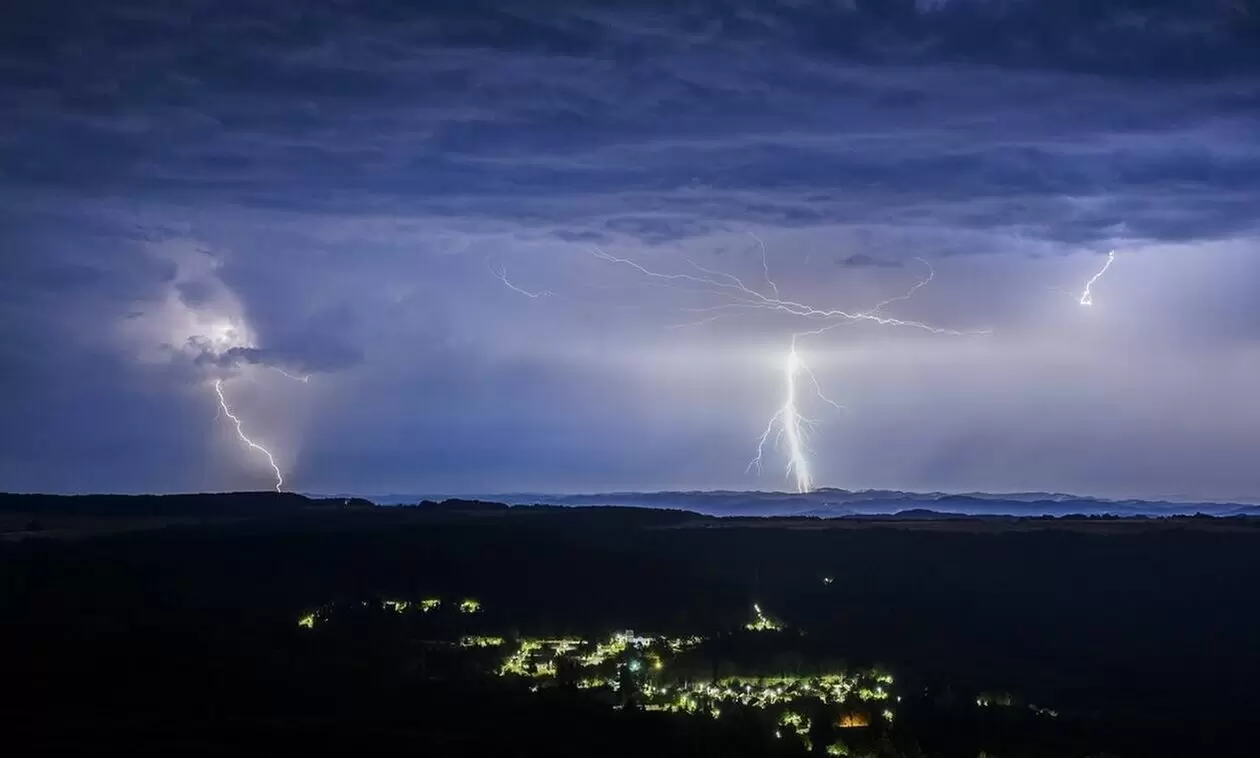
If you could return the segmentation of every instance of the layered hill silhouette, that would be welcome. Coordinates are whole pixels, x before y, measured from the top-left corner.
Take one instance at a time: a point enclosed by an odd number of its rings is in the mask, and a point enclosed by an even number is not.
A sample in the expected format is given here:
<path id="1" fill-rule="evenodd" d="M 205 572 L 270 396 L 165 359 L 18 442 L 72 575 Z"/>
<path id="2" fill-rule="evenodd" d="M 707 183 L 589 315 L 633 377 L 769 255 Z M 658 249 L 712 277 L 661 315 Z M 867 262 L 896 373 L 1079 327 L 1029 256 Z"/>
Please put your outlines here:
<path id="1" fill-rule="evenodd" d="M 1114 500 L 1041 492 L 992 494 L 988 493 L 918 493 L 890 490 L 862 490 L 822 489 L 806 494 L 776 492 L 704 491 L 622 492 L 592 494 L 556 495 L 541 493 L 520 493 L 476 496 L 478 500 L 498 501 L 513 505 L 622 506 L 682 510 L 712 516 L 835 518 L 857 516 L 935 517 L 953 515 L 974 516 L 1042 517 L 1075 515 L 1150 518 L 1199 515 L 1223 517 L 1260 516 L 1260 506 L 1254 504 L 1186 501 Z M 379 504 L 411 504 L 426 498 L 420 496 L 395 494 L 372 497 Z"/>

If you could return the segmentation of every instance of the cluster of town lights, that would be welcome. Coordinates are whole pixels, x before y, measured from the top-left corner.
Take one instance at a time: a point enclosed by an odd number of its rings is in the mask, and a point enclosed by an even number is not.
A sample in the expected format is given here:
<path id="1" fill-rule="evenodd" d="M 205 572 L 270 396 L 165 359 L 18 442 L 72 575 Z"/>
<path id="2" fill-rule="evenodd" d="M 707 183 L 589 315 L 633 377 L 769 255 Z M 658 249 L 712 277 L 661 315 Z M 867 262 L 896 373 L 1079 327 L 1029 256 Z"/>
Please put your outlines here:
<path id="1" fill-rule="evenodd" d="M 502 656 L 495 670 L 499 676 L 529 679 L 531 692 L 556 679 L 562 668 L 575 673 L 568 683 L 582 690 L 603 690 L 626 697 L 629 684 L 636 700 L 645 710 L 681 712 L 719 718 L 727 707 L 748 707 L 777 713 L 776 736 L 794 734 L 808 746 L 811 721 L 802 711 L 811 702 L 837 706 L 840 710 L 834 726 L 841 728 L 867 727 L 877 718 L 890 725 L 896 716 L 892 706 L 902 698 L 892 696 L 893 676 L 879 669 L 829 673 L 810 676 L 729 676 L 698 682 L 669 671 L 672 658 L 705 644 L 707 637 L 646 635 L 623 630 L 600 640 L 575 637 L 532 638 L 520 637 L 509 640 L 497 635 L 467 634 L 458 638 L 458 648 L 496 651 Z M 441 598 L 427 598 L 416 602 L 390 599 L 380 602 L 380 609 L 395 614 L 415 613 L 427 614 L 442 608 Z M 782 630 L 783 625 L 754 603 L 745 631 L 761 633 Z M 299 616 L 298 627 L 313 629 L 329 617 L 332 605 Z M 1011 706 L 1011 696 L 982 695 L 975 700 L 978 707 Z M 475 599 L 465 598 L 451 606 L 462 614 L 479 614 L 482 605 Z M 844 756 L 843 745 L 829 745 L 826 753 Z M 1028 706 L 1040 715 L 1057 716 L 1052 710 Z"/>

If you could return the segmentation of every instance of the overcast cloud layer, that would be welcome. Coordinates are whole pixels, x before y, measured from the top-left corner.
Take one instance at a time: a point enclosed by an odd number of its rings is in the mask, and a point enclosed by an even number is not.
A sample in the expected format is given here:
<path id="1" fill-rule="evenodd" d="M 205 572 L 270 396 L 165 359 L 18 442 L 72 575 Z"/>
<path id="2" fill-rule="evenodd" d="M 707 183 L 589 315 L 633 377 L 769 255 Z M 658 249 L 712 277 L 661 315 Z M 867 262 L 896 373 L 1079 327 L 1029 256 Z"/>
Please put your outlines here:
<path id="1" fill-rule="evenodd" d="M 942 491 L 1055 490 L 1095 495 L 1251 499 L 1260 495 L 1260 4 L 1247 0 L 909 0 L 677 2 L 109 2 L 50 0 L 6 12 L 0 47 L 0 490 L 152 491 L 269 488 L 270 468 L 237 440 L 213 397 L 218 378 L 252 436 L 273 450 L 291 488 L 308 491 L 560 491 L 787 487 L 781 454 L 769 452 L 763 473 L 744 470 L 783 390 L 782 366 L 792 334 L 812 325 L 782 314 L 709 311 L 724 301 L 596 257 L 594 249 L 671 274 L 713 269 L 818 308 L 860 311 L 909 290 L 933 266 L 932 282 L 880 312 L 975 334 L 959 336 L 855 323 L 799 343 L 822 388 L 848 412 L 805 398 L 819 485 Z M 1117 258 L 1084 308 L 1079 293 L 1113 248 Z"/>

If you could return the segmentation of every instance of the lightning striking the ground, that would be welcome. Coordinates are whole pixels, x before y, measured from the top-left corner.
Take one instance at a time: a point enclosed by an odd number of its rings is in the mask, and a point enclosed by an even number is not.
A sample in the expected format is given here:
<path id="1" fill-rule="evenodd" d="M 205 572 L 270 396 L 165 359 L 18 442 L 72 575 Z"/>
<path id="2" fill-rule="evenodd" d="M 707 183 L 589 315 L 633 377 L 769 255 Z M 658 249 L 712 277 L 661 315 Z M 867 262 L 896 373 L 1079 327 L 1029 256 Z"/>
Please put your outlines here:
<path id="1" fill-rule="evenodd" d="M 1115 250 L 1108 252 L 1108 259 L 1104 265 L 1086 284 L 1080 299 L 1080 304 L 1084 306 L 1093 306 L 1092 287 L 1109 269 L 1115 258 Z"/>
<path id="2" fill-rule="evenodd" d="M 813 480 L 806 452 L 810 452 L 807 443 L 807 434 L 817 426 L 817 422 L 804 416 L 798 408 L 797 378 L 802 371 L 809 377 L 815 394 L 819 399 L 840 411 L 848 410 L 828 397 L 810 368 L 801 358 L 797 350 L 797 341 L 804 336 L 817 336 L 845 322 L 840 321 L 812 330 L 793 334 L 785 364 L 785 403 L 771 418 L 758 442 L 756 454 L 747 468 L 760 471 L 766 444 L 777 423 L 779 429 L 775 444 L 786 442 L 788 457 L 786 475 L 794 480 L 799 493 L 804 494 L 813 490 Z M 935 270 L 925 259 L 915 258 L 927 267 L 927 274 L 904 294 L 880 302 L 865 313 L 877 313 L 892 303 L 906 301 L 935 277 Z M 769 278 L 767 268 L 766 277 L 777 297 L 778 289 Z M 764 243 L 762 249 L 765 270 Z"/>
<path id="3" fill-rule="evenodd" d="M 222 379 L 215 379 L 214 386 L 218 400 L 220 412 L 227 416 L 234 423 L 237 436 L 248 448 L 262 453 L 266 458 L 275 475 L 275 490 L 280 493 L 284 482 L 282 474 L 272 454 L 268 449 L 252 440 L 244 433 L 242 421 L 233 413 L 228 404 L 222 389 Z"/>
<path id="4" fill-rule="evenodd" d="M 661 286 L 719 298 L 718 304 L 685 310 L 694 313 L 708 313 L 698 321 L 679 326 L 696 325 L 757 311 L 783 314 L 818 323 L 816 328 L 796 332 L 792 336 L 783 367 L 785 385 L 783 402 L 771 417 L 758 441 L 755 455 L 747 468 L 760 471 L 766 448 L 773 435 L 775 444 L 786 446 L 786 475 L 793 481 L 798 492 L 807 493 L 814 489 L 814 481 L 809 461 L 808 434 L 818 424 L 801 413 L 799 383 L 801 374 L 808 376 L 817 397 L 838 410 L 846 409 L 825 395 L 817 379 L 798 351 L 798 341 L 805 336 L 818 336 L 840 325 L 867 322 L 879 325 L 912 328 L 943 335 L 988 334 L 989 330 L 968 332 L 938 327 L 919 321 L 901 319 L 883 315 L 882 311 L 891 304 L 908 300 L 934 278 L 935 272 L 927 261 L 918 258 L 927 268 L 927 274 L 903 295 L 882 301 L 869 310 L 857 312 L 820 308 L 781 296 L 779 287 L 771 278 L 764 243 L 753 234 L 760 246 L 762 271 L 768 290 L 763 292 L 748 286 L 738 276 L 705 268 L 688 259 L 683 259 L 692 272 L 666 273 L 652 270 L 632 260 L 612 256 L 597 248 L 591 254 L 606 262 L 631 268 Z"/>
<path id="5" fill-rule="evenodd" d="M 767 442 L 778 425 L 776 444 L 787 442 L 787 456 L 786 475 L 794 480 L 798 492 L 804 494 L 813 490 L 813 480 L 807 456 L 807 432 L 816 426 L 816 422 L 804 416 L 798 408 L 797 379 L 802 371 L 808 375 L 819 398 L 842 412 L 845 408 L 829 398 L 823 393 L 815 375 L 801 359 L 796 348 L 796 335 L 794 335 L 785 362 L 785 398 L 783 404 L 770 419 L 758 442 L 756 454 L 747 468 L 760 470 Z"/>

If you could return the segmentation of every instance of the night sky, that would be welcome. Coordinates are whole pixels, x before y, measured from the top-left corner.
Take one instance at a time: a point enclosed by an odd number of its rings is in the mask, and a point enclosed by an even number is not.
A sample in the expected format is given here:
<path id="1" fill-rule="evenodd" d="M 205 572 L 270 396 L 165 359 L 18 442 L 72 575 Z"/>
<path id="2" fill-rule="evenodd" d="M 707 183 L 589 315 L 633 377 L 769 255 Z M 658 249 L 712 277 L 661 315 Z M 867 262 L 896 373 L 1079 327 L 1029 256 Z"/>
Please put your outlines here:
<path id="1" fill-rule="evenodd" d="M 595 250 L 656 272 L 732 281 L 816 308 L 862 312 L 904 294 L 934 268 L 934 280 L 879 313 L 972 335 L 854 322 L 799 342 L 798 350 L 840 412 L 800 387 L 818 485 L 956 491 L 1052 490 L 1104 496 L 1246 498 L 1260 493 L 1260 3 L 1243 0 L 734 0 L 730 2 L 296 2 L 48 0 L 5 8 L 0 39 L 0 490 L 61 492 L 266 489 L 274 483 L 265 459 L 243 446 L 214 398 L 217 379 L 248 435 L 273 452 L 290 488 L 308 492 L 463 492 L 790 488 L 783 451 L 768 449 L 764 471 L 745 471 L 768 420 L 782 404 L 791 335 L 820 323 L 770 309 L 719 309 L 725 298 L 691 279 L 654 279 Z M 1111 250 L 1117 255 L 1086 308 L 1078 299 Z"/>

